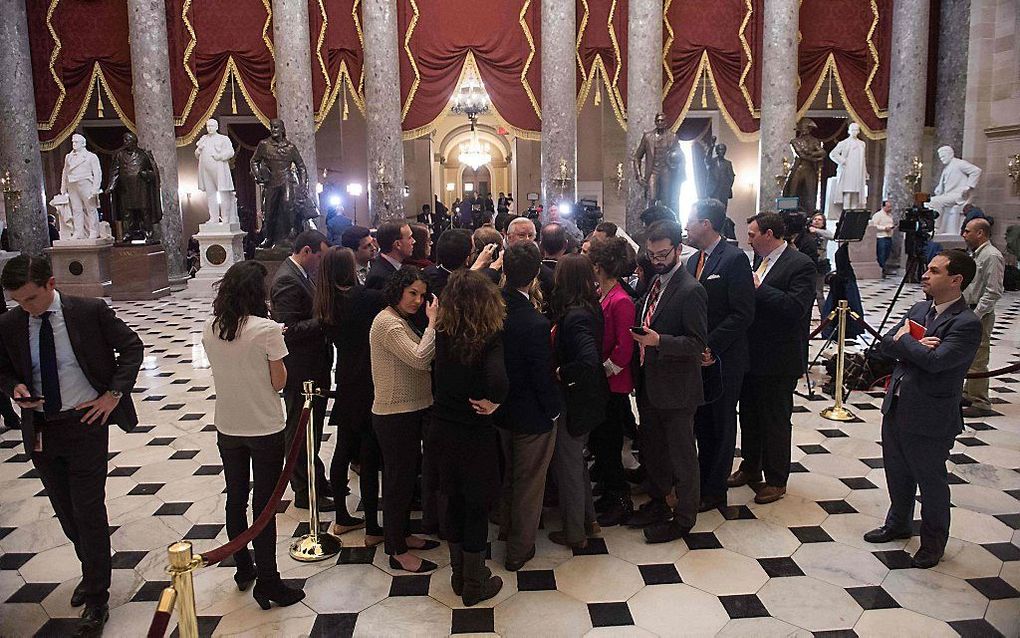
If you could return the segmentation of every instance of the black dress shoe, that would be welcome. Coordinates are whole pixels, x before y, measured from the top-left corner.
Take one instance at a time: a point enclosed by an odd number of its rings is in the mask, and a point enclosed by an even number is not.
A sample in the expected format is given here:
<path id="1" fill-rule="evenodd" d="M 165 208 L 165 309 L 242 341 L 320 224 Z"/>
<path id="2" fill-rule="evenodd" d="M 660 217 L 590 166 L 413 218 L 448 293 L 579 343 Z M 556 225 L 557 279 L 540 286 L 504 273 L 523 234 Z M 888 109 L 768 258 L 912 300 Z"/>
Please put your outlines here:
<path id="1" fill-rule="evenodd" d="M 641 528 L 668 521 L 672 515 L 671 511 L 664 501 L 655 500 L 647 503 L 631 516 L 627 522 L 628 527 L 633 528 Z"/>
<path id="2" fill-rule="evenodd" d="M 727 507 L 727 501 L 725 497 L 719 499 L 708 499 L 702 500 L 699 506 L 698 512 L 701 513 L 720 508 Z"/>
<path id="3" fill-rule="evenodd" d="M 81 616 L 81 620 L 73 634 L 73 638 L 97 638 L 102 636 L 103 628 L 109 617 L 109 606 L 105 605 L 92 605 L 86 606 Z"/>
<path id="4" fill-rule="evenodd" d="M 262 610 L 269 610 L 274 602 L 279 607 L 290 606 L 302 600 L 305 596 L 303 589 L 290 587 L 278 576 L 271 578 L 265 578 L 257 581 L 253 590 L 253 597 Z"/>
<path id="5" fill-rule="evenodd" d="M 239 591 L 243 592 L 247 591 L 256 580 L 257 576 L 254 566 L 251 566 L 245 569 L 238 568 L 234 575 L 234 579 Z"/>
<path id="6" fill-rule="evenodd" d="M 70 600 L 71 606 L 75 608 L 80 607 L 85 603 L 86 593 L 85 593 L 83 581 L 80 581 L 73 591 Z"/>
<path id="7" fill-rule="evenodd" d="M 896 530 L 883 526 L 872 530 L 864 534 L 863 538 L 866 542 L 879 544 L 901 539 L 908 539 L 912 535 L 911 530 Z"/>
<path id="8" fill-rule="evenodd" d="M 927 548 L 922 546 L 918 550 L 913 556 L 911 560 L 911 565 L 916 568 L 927 569 L 934 567 L 939 563 L 943 555 L 943 551 L 936 550 Z"/>
<path id="9" fill-rule="evenodd" d="M 422 542 L 422 546 L 408 546 L 409 549 L 419 551 L 426 551 L 436 549 L 442 544 L 438 541 L 430 539 L 423 539 L 419 537 L 414 537 L 418 540 Z"/>
<path id="10" fill-rule="evenodd" d="M 669 522 L 656 524 L 645 528 L 643 532 L 647 543 L 652 544 L 665 543 L 684 538 L 689 534 L 691 528 L 681 525 L 673 520 Z"/>

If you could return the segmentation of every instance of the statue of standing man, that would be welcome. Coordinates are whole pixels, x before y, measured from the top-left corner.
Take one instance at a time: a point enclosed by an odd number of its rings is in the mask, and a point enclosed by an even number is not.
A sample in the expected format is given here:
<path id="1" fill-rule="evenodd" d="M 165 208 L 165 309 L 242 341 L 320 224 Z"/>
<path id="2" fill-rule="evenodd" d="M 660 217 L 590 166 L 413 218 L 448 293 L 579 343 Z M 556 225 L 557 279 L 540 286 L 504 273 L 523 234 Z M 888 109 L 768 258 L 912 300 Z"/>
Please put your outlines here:
<path id="1" fill-rule="evenodd" d="M 234 157 L 234 149 L 229 138 L 218 132 L 219 125 L 215 119 L 209 119 L 206 125 L 207 133 L 198 140 L 195 150 L 195 155 L 198 160 L 198 188 L 206 194 L 209 210 L 209 223 L 238 223 L 234 193 L 234 187 L 228 161 Z"/>
<path id="2" fill-rule="evenodd" d="M 866 182 L 868 177 L 866 166 L 866 151 L 865 142 L 859 139 L 860 127 L 857 123 L 851 123 L 848 127 L 848 137 L 838 143 L 830 153 L 829 157 L 837 166 L 836 176 L 833 185 L 833 202 L 839 202 L 844 210 L 860 209 L 865 204 Z"/>
<path id="3" fill-rule="evenodd" d="M 273 118 L 270 122 L 270 137 L 260 141 L 251 160 L 251 171 L 255 180 L 262 188 L 263 238 L 260 248 L 269 249 L 297 235 L 304 227 L 304 217 L 299 209 L 300 202 L 307 202 L 307 170 L 296 146 L 287 139 L 283 120 Z"/>
<path id="4" fill-rule="evenodd" d="M 659 202 L 674 212 L 678 205 L 680 188 L 686 176 L 686 159 L 674 133 L 667 128 L 665 115 L 660 112 L 655 115 L 655 129 L 644 134 L 632 158 L 633 171 L 638 182 L 645 189 L 645 206 L 650 207 Z M 645 163 L 642 169 L 642 159 Z"/>
<path id="5" fill-rule="evenodd" d="M 816 210 L 819 175 L 819 163 L 824 159 L 826 155 L 822 142 L 813 135 L 818 126 L 810 118 L 803 118 L 797 123 L 796 130 L 797 135 L 790 143 L 796 158 L 783 190 L 783 195 L 788 197 L 795 196 L 799 198 L 799 206 L 805 212 L 810 213 Z"/>
<path id="6" fill-rule="evenodd" d="M 157 165 L 151 152 L 138 147 L 137 138 L 132 132 L 126 132 L 123 137 L 123 147 L 114 155 L 110 179 L 106 191 L 111 195 L 111 221 L 120 221 L 122 226 L 121 241 L 127 243 L 134 241 L 155 242 L 154 229 L 162 219 L 162 206 L 160 196 L 160 178 Z"/>
<path id="7" fill-rule="evenodd" d="M 72 151 L 66 155 L 61 178 L 61 193 L 67 195 L 73 222 L 72 239 L 99 239 L 98 196 L 101 191 L 102 175 L 99 159 L 95 154 L 87 150 L 85 137 L 75 133 L 72 137 Z"/>

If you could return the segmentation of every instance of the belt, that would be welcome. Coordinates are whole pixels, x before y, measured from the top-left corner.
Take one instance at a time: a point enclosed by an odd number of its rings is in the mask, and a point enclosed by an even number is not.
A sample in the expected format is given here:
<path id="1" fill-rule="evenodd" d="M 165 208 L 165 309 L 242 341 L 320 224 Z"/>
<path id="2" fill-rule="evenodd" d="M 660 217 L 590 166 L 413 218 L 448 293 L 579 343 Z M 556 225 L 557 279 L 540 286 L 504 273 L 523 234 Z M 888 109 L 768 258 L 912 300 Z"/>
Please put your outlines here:
<path id="1" fill-rule="evenodd" d="M 70 409 L 53 414 L 47 414 L 41 411 L 37 411 L 37 414 L 41 415 L 43 419 L 42 423 L 37 423 L 37 427 L 40 425 L 44 427 L 48 425 L 53 425 L 67 421 L 80 421 L 81 417 L 88 412 L 85 410 Z"/>

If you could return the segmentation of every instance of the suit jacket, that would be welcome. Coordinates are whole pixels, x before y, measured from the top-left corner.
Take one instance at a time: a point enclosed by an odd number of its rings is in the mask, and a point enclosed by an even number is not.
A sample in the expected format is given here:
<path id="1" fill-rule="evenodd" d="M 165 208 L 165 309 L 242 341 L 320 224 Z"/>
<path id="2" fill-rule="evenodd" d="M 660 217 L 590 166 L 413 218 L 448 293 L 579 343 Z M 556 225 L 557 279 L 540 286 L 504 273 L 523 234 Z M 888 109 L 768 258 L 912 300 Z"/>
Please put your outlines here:
<path id="1" fill-rule="evenodd" d="M 382 289 L 391 275 L 397 270 L 389 261 L 379 254 L 371 262 L 365 281 L 365 286 L 371 289 Z"/>
<path id="2" fill-rule="evenodd" d="M 562 403 L 553 371 L 550 335 L 551 326 L 547 318 L 537 311 L 525 297 L 516 290 L 504 289 L 502 294 L 506 304 L 507 313 L 503 330 L 505 368 L 512 390 L 495 414 L 497 426 L 518 433 L 536 434 L 548 432 L 552 429 L 553 419 L 562 412 Z"/>
<path id="3" fill-rule="evenodd" d="M 434 264 L 426 267 L 423 271 L 423 275 L 427 283 L 428 291 L 439 297 L 445 288 L 451 273 L 446 269 Z"/>
<path id="4" fill-rule="evenodd" d="M 109 418 L 126 432 L 139 423 L 131 395 L 143 359 L 144 343 L 131 328 L 126 325 L 102 299 L 79 297 L 61 294 L 61 305 L 68 334 L 76 359 L 90 385 L 100 394 L 112 390 L 123 392 L 123 396 Z M 29 313 L 18 307 L 0 315 L 0 391 L 11 397 L 15 385 L 22 383 L 36 394 L 41 389 L 33 388 L 32 363 L 29 342 Z M 22 414 L 22 432 L 26 453 L 33 448 L 35 439 L 34 410 L 24 410 Z"/>
<path id="5" fill-rule="evenodd" d="M 642 391 L 655 408 L 682 410 L 693 412 L 704 400 L 701 359 L 707 340 L 707 294 L 704 287 L 681 265 L 676 270 L 661 293 L 649 326 L 660 335 L 659 347 L 646 348 L 642 365 L 637 345 L 634 357 L 636 387 L 640 398 Z M 635 325 L 641 325 L 648 300 L 647 293 L 636 305 Z"/>
<path id="6" fill-rule="evenodd" d="M 286 388 L 290 390 L 301 389 L 304 380 L 313 380 L 326 391 L 331 386 L 330 372 L 333 360 L 332 346 L 328 341 L 319 323 L 313 316 L 314 285 L 300 270 L 289 256 L 280 265 L 275 275 L 271 290 L 271 312 L 274 320 L 285 325 L 284 338 L 289 354 L 283 359 L 288 372 Z"/>
<path id="7" fill-rule="evenodd" d="M 761 284 L 754 292 L 755 308 L 754 319 L 747 333 L 749 342 L 750 368 L 746 374 L 753 376 L 799 376 L 806 371 L 811 312 L 815 299 L 815 280 L 816 270 L 812 260 L 791 244 L 786 247 L 769 271 Z M 756 257 L 755 266 L 762 260 Z"/>
<path id="8" fill-rule="evenodd" d="M 707 345 L 720 360 L 723 375 L 742 374 L 749 368 L 749 350 L 747 332 L 754 319 L 755 309 L 753 277 L 748 259 L 742 250 L 722 239 L 705 261 L 700 281 L 707 294 L 708 325 L 712 327 L 707 336 Z M 694 276 L 701 256 L 701 250 L 686 261 L 687 271 Z"/>
<path id="9" fill-rule="evenodd" d="M 969 308 L 965 300 L 961 298 L 934 319 L 926 331 L 926 335 L 938 337 L 941 341 L 937 347 L 929 349 L 907 334 L 895 341 L 894 336 L 908 318 L 922 325 L 931 305 L 931 301 L 921 301 L 912 306 L 904 319 L 900 321 L 883 337 L 881 344 L 882 352 L 898 359 L 882 407 L 883 414 L 888 414 L 894 404 L 902 416 L 897 422 L 897 426 L 912 434 L 933 437 L 954 437 L 962 431 L 963 422 L 960 410 L 960 403 L 964 378 L 974 358 L 982 336 L 981 322 Z"/>
<path id="10" fill-rule="evenodd" d="M 370 328 L 377 314 L 386 307 L 382 292 L 355 285 L 346 295 L 344 302 L 344 311 L 341 316 L 335 309 L 333 315 L 338 318 L 337 325 L 323 325 L 323 331 L 336 348 L 337 364 L 335 374 L 337 389 L 351 386 L 372 388 L 369 338 Z"/>

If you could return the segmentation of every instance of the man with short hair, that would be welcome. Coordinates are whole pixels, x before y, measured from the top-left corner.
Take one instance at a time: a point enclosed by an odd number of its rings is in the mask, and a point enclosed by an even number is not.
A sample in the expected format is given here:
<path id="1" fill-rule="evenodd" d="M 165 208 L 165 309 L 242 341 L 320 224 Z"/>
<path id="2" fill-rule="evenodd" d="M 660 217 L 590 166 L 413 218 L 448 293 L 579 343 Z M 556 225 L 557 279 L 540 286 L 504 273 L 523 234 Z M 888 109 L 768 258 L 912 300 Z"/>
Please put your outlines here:
<path id="1" fill-rule="evenodd" d="M 554 269 L 559 258 L 566 254 L 567 250 L 567 237 L 563 225 L 558 222 L 550 222 L 543 226 L 541 232 L 541 237 L 539 243 L 542 253 L 542 263 Z"/>
<path id="2" fill-rule="evenodd" d="M 814 295 L 815 266 L 811 259 L 785 240 L 786 227 L 782 217 L 775 212 L 763 212 L 748 219 L 748 240 L 755 254 L 753 278 L 755 307 L 754 320 L 747 331 L 750 365 L 743 381 L 740 399 L 740 417 L 742 461 L 738 470 L 727 479 L 728 488 L 749 484 L 756 493 L 755 502 L 761 504 L 771 503 L 784 497 L 790 471 L 791 453 L 793 394 L 799 378 L 806 370 L 809 327 Z"/>
<path id="3" fill-rule="evenodd" d="M 472 233 L 466 229 L 450 229 L 443 232 L 437 243 L 436 251 L 438 264 L 428 266 L 424 270 L 424 275 L 430 292 L 438 296 L 442 293 L 453 271 L 467 266 L 472 253 Z"/>
<path id="4" fill-rule="evenodd" d="M 912 566 L 930 569 L 940 561 L 949 537 L 951 510 L 946 461 L 963 424 L 959 408 L 964 377 L 974 358 L 982 338 L 982 323 L 969 308 L 963 294 L 974 278 L 977 268 L 973 259 L 960 249 L 940 252 L 932 259 L 922 277 L 922 289 L 930 299 L 915 303 L 903 318 L 881 339 L 881 351 L 897 360 L 882 406 L 882 436 L 883 464 L 891 503 L 884 524 L 863 536 L 868 543 L 883 543 L 911 537 L 915 495 L 920 488 L 921 512 L 920 546 L 912 558 Z"/>
<path id="5" fill-rule="evenodd" d="M 593 238 L 603 240 L 617 235 L 618 227 L 614 222 L 603 221 L 597 225 L 593 233 Z"/>
<path id="6" fill-rule="evenodd" d="M 874 213 L 870 222 L 876 229 L 876 259 L 882 270 L 882 275 L 885 276 L 886 272 L 886 264 L 892 248 L 892 234 L 895 227 L 894 221 L 891 215 L 892 209 L 892 204 L 890 200 L 883 200 L 882 204 L 882 208 Z"/>
<path id="7" fill-rule="evenodd" d="M 536 244 L 536 228 L 534 223 L 531 219 L 522 216 L 512 219 L 508 225 L 506 235 L 506 246 L 510 247 L 519 243 L 529 243 Z M 548 261 L 543 260 L 538 274 L 539 285 L 542 296 L 542 304 L 547 312 L 553 287 L 555 260 Z"/>
<path id="8" fill-rule="evenodd" d="M 326 237 L 316 230 L 305 230 L 295 238 L 291 254 L 278 268 L 271 287 L 271 311 L 273 319 L 285 326 L 284 339 L 289 354 L 283 360 L 289 372 L 283 394 L 287 415 L 285 444 L 288 451 L 296 432 L 304 402 L 303 381 L 311 380 L 325 392 L 330 389 L 333 358 L 333 348 L 313 315 L 315 285 L 312 278 L 317 272 L 321 258 L 329 248 Z M 326 477 L 325 469 L 319 455 L 327 400 L 325 396 L 315 396 L 312 400 L 315 458 L 315 474 L 319 511 L 333 511 L 335 507 Z M 291 485 L 295 494 L 294 505 L 299 508 L 309 508 L 309 496 L 306 452 L 302 445 L 291 479 Z"/>
<path id="9" fill-rule="evenodd" d="M 356 275 L 359 283 L 364 285 L 371 262 L 375 257 L 378 251 L 378 247 L 369 229 L 361 226 L 351 226 L 343 231 L 340 240 L 340 245 L 353 250 L 356 264 Z"/>
<path id="10" fill-rule="evenodd" d="M 0 277 L 0 284 L 19 307 L 0 315 L 0 392 L 15 399 L 22 410 L 22 436 L 26 454 L 31 458 L 52 507 L 81 564 L 82 579 L 71 594 L 72 607 L 86 606 L 73 636 L 99 637 L 109 616 L 108 603 L 112 572 L 109 529 L 105 498 L 109 443 L 108 421 L 130 432 L 138 421 L 130 395 L 144 357 L 144 344 L 132 329 L 125 324 L 103 300 L 73 296 L 57 292 L 49 260 L 22 254 L 7 262 Z"/>
<path id="11" fill-rule="evenodd" d="M 1003 255 L 990 241 L 991 224 L 986 218 L 974 217 L 965 224 L 962 235 L 976 264 L 977 270 L 974 280 L 963 292 L 964 298 L 982 324 L 982 339 L 969 373 L 984 373 L 988 371 L 990 352 L 990 338 L 995 319 L 995 304 L 1003 294 L 1005 262 Z M 963 417 L 976 418 L 997 414 L 991 409 L 988 393 L 989 378 L 977 379 L 968 379 L 965 383 L 963 394 L 964 402 L 970 404 L 963 408 Z"/>
<path id="12" fill-rule="evenodd" d="M 378 256 L 373 259 L 366 278 L 365 286 L 372 289 L 382 289 L 388 279 L 393 273 L 402 268 L 404 261 L 411 258 L 415 241 L 409 224 L 402 222 L 385 222 L 377 228 L 376 237 L 380 252 Z"/>

